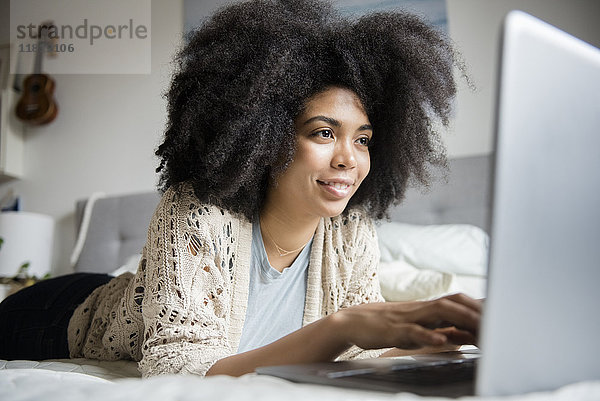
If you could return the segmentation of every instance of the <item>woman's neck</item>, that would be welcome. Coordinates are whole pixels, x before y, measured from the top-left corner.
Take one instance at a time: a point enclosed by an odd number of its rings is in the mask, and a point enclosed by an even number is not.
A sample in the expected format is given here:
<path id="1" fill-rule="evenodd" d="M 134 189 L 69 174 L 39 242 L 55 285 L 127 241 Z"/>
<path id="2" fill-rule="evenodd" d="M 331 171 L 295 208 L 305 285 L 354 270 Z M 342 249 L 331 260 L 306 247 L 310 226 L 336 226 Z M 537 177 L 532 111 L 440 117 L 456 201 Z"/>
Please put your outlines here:
<path id="1" fill-rule="evenodd" d="M 314 234 L 320 220 L 319 216 L 302 216 L 298 213 L 291 212 L 275 205 L 266 204 L 260 214 L 260 225 L 263 241 L 269 262 L 273 268 L 281 272 L 286 268 L 290 266 Z"/>

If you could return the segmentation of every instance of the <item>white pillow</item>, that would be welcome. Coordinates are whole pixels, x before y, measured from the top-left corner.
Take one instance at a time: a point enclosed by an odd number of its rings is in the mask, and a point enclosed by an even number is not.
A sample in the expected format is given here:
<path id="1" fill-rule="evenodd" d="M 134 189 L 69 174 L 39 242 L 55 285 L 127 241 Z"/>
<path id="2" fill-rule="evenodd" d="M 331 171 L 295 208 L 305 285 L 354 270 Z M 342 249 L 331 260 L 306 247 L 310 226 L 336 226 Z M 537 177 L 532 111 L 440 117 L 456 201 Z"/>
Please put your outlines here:
<path id="1" fill-rule="evenodd" d="M 138 266 L 141 259 L 142 254 L 135 254 L 127 258 L 126 262 L 120 267 L 114 271 L 110 273 L 112 275 L 116 277 L 124 273 L 129 272 L 135 274 L 137 271 Z"/>
<path id="2" fill-rule="evenodd" d="M 390 262 L 380 262 L 379 279 L 382 294 L 386 301 L 412 301 L 434 299 L 448 294 L 461 292 L 474 298 L 485 298 L 486 277 L 467 275 L 459 275 L 431 270 L 417 268 L 402 260 Z"/>
<path id="3" fill-rule="evenodd" d="M 454 289 L 454 285 L 455 275 L 431 270 L 419 269 L 402 260 L 388 262 L 381 262 L 379 268 L 379 280 L 382 294 L 386 301 L 408 301 L 425 300 L 439 297 L 448 293 Z"/>
<path id="4" fill-rule="evenodd" d="M 402 260 L 417 268 L 464 275 L 486 276 L 487 271 L 487 258 L 489 243 L 489 237 L 483 230 L 475 226 L 463 224 L 431 225 L 419 225 L 391 222 L 380 225 L 377 229 L 382 262 L 389 262 Z"/>

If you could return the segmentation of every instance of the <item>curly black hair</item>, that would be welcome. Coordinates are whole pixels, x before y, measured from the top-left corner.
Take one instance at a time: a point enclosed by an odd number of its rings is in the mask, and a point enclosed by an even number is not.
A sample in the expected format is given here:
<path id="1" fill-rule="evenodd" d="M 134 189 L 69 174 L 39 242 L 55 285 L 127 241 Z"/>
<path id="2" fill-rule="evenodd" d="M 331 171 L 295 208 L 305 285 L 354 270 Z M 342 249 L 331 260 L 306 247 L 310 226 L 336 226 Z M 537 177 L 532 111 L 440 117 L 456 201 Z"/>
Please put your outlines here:
<path id="1" fill-rule="evenodd" d="M 158 186 L 161 191 L 184 181 L 190 182 L 199 200 L 213 203 L 251 219 L 262 206 L 269 181 L 285 170 L 293 158 L 295 147 L 294 119 L 301 113 L 307 99 L 331 86 L 348 88 L 357 94 L 373 127 L 373 140 L 370 148 L 371 170 L 347 206 L 363 205 L 372 218 L 384 218 L 389 207 L 401 201 L 408 185 L 413 183 L 428 184 L 431 177 L 431 167 L 446 167 L 445 149 L 434 126 L 437 120 L 447 126 L 456 89 L 453 77 L 453 66 L 457 64 L 454 49 L 445 37 L 418 17 L 404 12 L 378 12 L 358 18 L 345 18 L 328 2 L 317 0 L 253 0 L 223 7 L 190 36 L 188 44 L 177 55 L 177 67 L 168 92 L 168 120 L 163 142 L 156 151 L 161 163 L 156 170 L 161 174 Z"/>

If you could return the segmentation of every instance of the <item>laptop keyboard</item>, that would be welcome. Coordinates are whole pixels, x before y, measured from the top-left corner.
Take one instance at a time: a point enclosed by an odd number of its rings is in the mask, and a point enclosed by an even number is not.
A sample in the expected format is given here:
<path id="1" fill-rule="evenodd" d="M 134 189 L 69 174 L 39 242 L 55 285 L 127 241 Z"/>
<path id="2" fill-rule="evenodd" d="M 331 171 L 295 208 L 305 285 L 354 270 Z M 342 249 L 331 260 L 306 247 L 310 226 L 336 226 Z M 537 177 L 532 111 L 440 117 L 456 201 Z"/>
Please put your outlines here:
<path id="1" fill-rule="evenodd" d="M 476 363 L 476 359 L 466 359 L 464 360 L 441 363 L 394 370 L 360 373 L 354 376 L 361 379 L 376 380 L 417 385 L 437 385 L 473 381 Z"/>

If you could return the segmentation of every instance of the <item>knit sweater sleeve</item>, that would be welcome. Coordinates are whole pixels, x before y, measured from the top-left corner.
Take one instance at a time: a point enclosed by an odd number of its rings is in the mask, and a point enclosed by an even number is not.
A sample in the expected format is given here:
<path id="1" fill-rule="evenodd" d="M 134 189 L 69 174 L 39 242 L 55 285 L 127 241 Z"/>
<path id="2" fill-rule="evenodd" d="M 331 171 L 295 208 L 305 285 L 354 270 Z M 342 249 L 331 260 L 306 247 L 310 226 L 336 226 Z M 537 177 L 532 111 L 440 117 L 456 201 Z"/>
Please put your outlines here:
<path id="1" fill-rule="evenodd" d="M 141 267 L 144 272 L 144 295 L 142 303 L 142 313 L 144 324 L 144 338 L 142 348 L 142 357 L 139 367 L 144 377 L 169 373 L 176 373 L 205 375 L 208 369 L 218 360 L 232 353 L 227 340 L 227 323 L 230 300 L 229 271 L 223 266 L 224 257 L 219 250 L 227 240 L 223 232 L 229 226 L 223 223 L 222 213 L 214 207 L 201 206 L 191 191 L 169 189 L 164 195 L 152 219 Z"/>
<path id="2" fill-rule="evenodd" d="M 356 257 L 350 282 L 346 298 L 342 304 L 343 308 L 366 303 L 377 302 L 385 302 L 380 289 L 378 270 L 380 254 L 378 245 L 377 234 L 372 220 L 362 215 L 358 238 L 355 245 Z M 336 359 L 340 360 L 374 358 L 389 350 L 389 348 L 384 349 L 364 350 L 356 346 L 352 346 Z"/>

